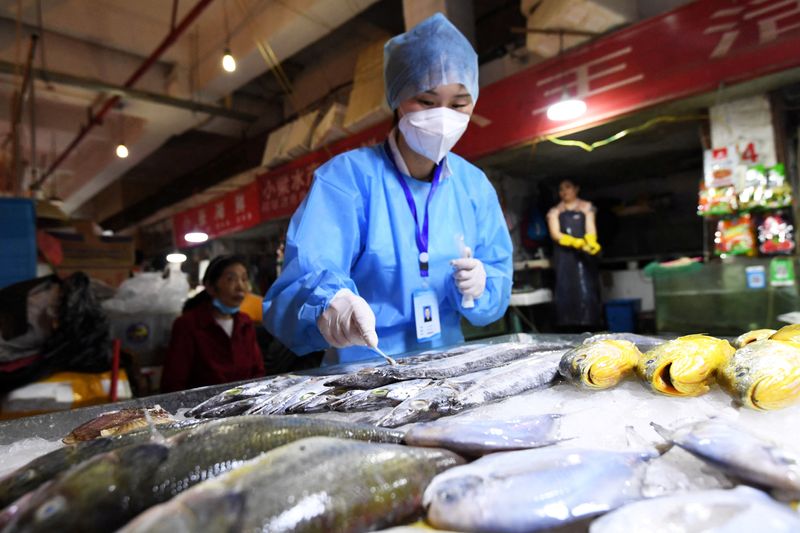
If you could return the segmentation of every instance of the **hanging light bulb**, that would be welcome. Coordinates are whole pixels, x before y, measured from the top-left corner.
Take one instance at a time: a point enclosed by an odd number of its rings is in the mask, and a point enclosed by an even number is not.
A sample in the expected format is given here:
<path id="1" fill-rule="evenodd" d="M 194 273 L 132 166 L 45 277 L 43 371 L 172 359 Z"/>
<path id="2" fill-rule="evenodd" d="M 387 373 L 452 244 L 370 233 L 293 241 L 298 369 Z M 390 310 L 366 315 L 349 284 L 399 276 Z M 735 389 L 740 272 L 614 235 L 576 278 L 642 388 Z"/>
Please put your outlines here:
<path id="1" fill-rule="evenodd" d="M 196 243 L 200 243 L 208 241 L 208 234 L 204 232 L 197 231 L 193 231 L 185 234 L 184 238 L 187 242 Z"/>
<path id="2" fill-rule="evenodd" d="M 236 70 L 236 62 L 229 48 L 226 48 L 224 54 L 222 58 L 222 66 L 225 71 L 231 73 Z"/>
<path id="3" fill-rule="evenodd" d="M 116 152 L 117 157 L 121 158 L 122 159 L 127 158 L 129 154 L 129 150 L 128 149 L 124 143 L 120 143 L 116 148 L 115 152 Z"/>
<path id="4" fill-rule="evenodd" d="M 587 110 L 587 105 L 581 98 L 571 98 L 567 92 L 566 86 L 564 85 L 561 99 L 548 107 L 546 114 L 549 119 L 553 121 L 568 121 L 576 119 L 585 114 Z M 564 34 L 564 30 L 559 30 L 559 52 L 557 57 L 561 59 L 563 69 L 563 56 L 564 46 L 563 42 Z"/>
<path id="5" fill-rule="evenodd" d="M 187 260 L 187 256 L 183 253 L 175 252 L 176 253 L 171 253 L 166 256 L 167 262 L 175 264 L 179 264 L 184 262 Z"/>
<path id="6" fill-rule="evenodd" d="M 563 98 L 557 102 L 549 106 L 546 113 L 548 118 L 553 121 L 567 121 L 577 119 L 586 113 L 587 107 L 586 103 L 582 100 L 577 98 L 570 98 L 565 94 Z"/>

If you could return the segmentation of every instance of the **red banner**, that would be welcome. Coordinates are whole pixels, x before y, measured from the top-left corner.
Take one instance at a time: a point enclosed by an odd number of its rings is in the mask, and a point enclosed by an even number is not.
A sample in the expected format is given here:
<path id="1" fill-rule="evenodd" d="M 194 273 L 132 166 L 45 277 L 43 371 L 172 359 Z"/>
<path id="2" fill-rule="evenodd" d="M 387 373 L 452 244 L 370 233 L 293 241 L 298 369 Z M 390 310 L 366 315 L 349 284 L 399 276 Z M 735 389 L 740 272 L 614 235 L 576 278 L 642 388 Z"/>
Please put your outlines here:
<path id="1" fill-rule="evenodd" d="M 262 175 L 258 176 L 258 181 L 261 193 L 261 215 L 264 221 L 290 216 L 302 201 L 309 189 L 315 170 L 333 156 L 346 151 L 360 147 L 373 145 L 382 141 L 390 129 L 390 123 L 386 122 L 332 144 L 325 149 L 310 153 Z"/>
<path id="2" fill-rule="evenodd" d="M 227 193 L 213 201 L 177 214 L 173 218 L 173 225 L 174 239 L 177 247 L 182 248 L 196 245 L 185 240 L 185 234 L 192 232 L 204 232 L 211 238 L 222 236 L 249 228 L 262 222 L 259 198 L 259 188 L 257 183 L 253 182 L 237 190 Z"/>
<path id="3" fill-rule="evenodd" d="M 698 0 L 665 14 L 634 25 L 582 46 L 483 88 L 470 126 L 454 151 L 472 160 L 551 134 L 583 128 L 661 103 L 717 90 L 720 84 L 728 85 L 800 66 L 800 0 Z M 391 125 L 386 122 L 297 159 L 258 177 L 259 222 L 290 216 L 308 192 L 315 169 L 334 155 L 360 146 L 374 144 L 384 139 Z M 587 113 L 577 121 L 557 124 L 546 117 L 546 108 L 566 94 L 583 98 L 588 107 Z M 174 226 L 179 229 L 198 222 L 199 212 L 191 210 L 175 217 Z M 233 222 L 227 225 L 220 221 L 208 235 L 220 235 L 243 229 Z M 216 209 L 205 205 L 207 216 L 217 215 Z M 175 239 L 180 247 L 184 241 Z"/>
<path id="4" fill-rule="evenodd" d="M 583 128 L 660 103 L 717 90 L 722 82 L 726 86 L 772 73 L 800 66 L 800 0 L 701 0 L 688 4 L 673 11 L 631 26 L 532 67 L 482 89 L 475 111 L 476 117 L 455 151 L 473 160 L 513 146 L 528 142 L 543 135 Z M 552 122 L 546 116 L 546 108 L 565 93 L 583 98 L 589 109 L 579 120 L 567 123 Z"/>

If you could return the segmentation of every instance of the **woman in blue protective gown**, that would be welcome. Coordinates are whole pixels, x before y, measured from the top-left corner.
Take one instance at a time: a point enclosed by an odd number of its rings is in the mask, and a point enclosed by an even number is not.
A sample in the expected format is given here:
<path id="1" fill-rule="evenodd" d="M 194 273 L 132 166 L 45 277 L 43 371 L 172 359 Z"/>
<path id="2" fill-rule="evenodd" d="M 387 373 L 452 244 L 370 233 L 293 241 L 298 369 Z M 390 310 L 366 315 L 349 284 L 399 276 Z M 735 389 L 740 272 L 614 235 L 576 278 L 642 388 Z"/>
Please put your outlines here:
<path id="1" fill-rule="evenodd" d="M 327 362 L 350 362 L 377 357 L 371 347 L 379 347 L 389 355 L 455 344 L 464 340 L 459 324 L 462 316 L 478 327 L 502 318 L 510 298 L 512 279 L 512 245 L 495 190 L 482 171 L 450 151 L 466 128 L 478 95 L 478 59 L 469 42 L 443 15 L 437 14 L 385 44 L 384 73 L 388 104 L 395 113 L 396 125 L 384 143 L 339 154 L 317 170 L 311 190 L 292 218 L 287 234 L 284 269 L 264 299 L 264 326 L 298 355 L 333 347 L 337 357 L 326 357 Z"/>

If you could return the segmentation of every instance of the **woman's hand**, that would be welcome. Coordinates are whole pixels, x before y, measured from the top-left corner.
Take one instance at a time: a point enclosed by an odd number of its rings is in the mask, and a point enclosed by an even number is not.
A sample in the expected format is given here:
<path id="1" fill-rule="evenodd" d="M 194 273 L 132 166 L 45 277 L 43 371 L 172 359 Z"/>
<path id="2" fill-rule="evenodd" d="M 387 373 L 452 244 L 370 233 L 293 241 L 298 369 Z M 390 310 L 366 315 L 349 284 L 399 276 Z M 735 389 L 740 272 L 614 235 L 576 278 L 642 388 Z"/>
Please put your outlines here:
<path id="1" fill-rule="evenodd" d="M 486 272 L 482 262 L 477 259 L 468 257 L 451 261 L 451 265 L 455 268 L 453 275 L 458 291 L 465 296 L 469 296 L 475 299 L 479 298 L 484 292 L 486 284 Z"/>
<path id="2" fill-rule="evenodd" d="M 333 347 L 342 348 L 355 345 L 377 347 L 378 339 L 376 331 L 376 318 L 368 302 L 348 289 L 340 289 L 330 301 L 327 307 L 317 321 L 318 328 L 324 339 Z"/>

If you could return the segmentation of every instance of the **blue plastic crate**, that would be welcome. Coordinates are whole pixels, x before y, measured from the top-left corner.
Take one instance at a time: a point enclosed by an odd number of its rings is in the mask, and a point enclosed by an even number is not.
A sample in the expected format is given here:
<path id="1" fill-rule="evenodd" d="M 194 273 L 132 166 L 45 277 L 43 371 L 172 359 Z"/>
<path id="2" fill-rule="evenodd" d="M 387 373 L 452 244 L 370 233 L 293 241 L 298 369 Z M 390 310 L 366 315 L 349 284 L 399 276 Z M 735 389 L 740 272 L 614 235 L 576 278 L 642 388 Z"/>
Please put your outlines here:
<path id="1" fill-rule="evenodd" d="M 609 301 L 605 305 L 605 311 L 608 331 L 613 332 L 635 332 L 636 326 L 636 318 L 641 306 L 641 299 L 618 299 Z"/>
<path id="2" fill-rule="evenodd" d="M 35 208 L 33 200 L 17 198 L 0 198 L 0 288 L 22 281 L 36 277 L 36 260 L 37 256 Z"/>

